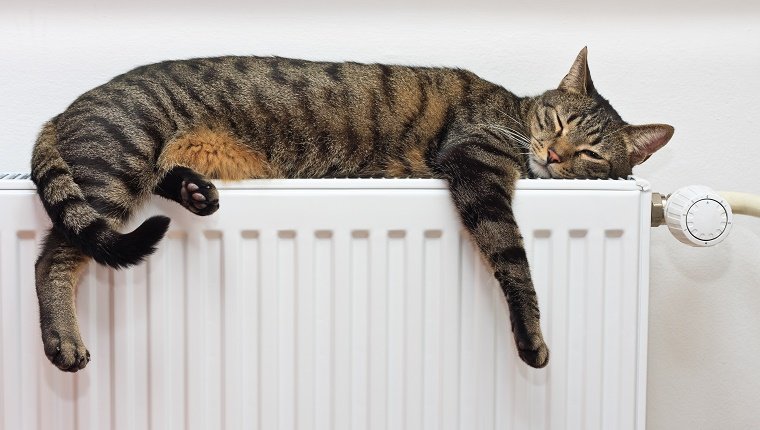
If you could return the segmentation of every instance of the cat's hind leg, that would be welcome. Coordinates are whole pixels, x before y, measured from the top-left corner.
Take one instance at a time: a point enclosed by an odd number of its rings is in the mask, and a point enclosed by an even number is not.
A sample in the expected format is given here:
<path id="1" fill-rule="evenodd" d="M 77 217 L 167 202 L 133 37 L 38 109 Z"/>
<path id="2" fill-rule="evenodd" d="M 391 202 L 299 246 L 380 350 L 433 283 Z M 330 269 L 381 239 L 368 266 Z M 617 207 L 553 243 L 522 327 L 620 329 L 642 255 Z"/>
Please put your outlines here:
<path id="1" fill-rule="evenodd" d="M 75 291 L 79 276 L 89 260 L 81 251 L 66 242 L 62 235 L 56 229 L 51 229 L 44 242 L 41 253 L 35 265 L 35 280 L 40 313 L 40 320 L 44 350 L 49 360 L 61 370 L 75 372 L 85 367 L 90 360 L 90 354 L 81 338 L 75 307 Z"/>
<path id="2" fill-rule="evenodd" d="M 206 178 L 197 172 L 187 167 L 177 166 L 168 171 L 160 181 L 154 190 L 154 193 L 165 198 L 175 201 L 193 213 L 202 216 L 211 215 L 219 209 L 219 196 L 216 187 Z"/>

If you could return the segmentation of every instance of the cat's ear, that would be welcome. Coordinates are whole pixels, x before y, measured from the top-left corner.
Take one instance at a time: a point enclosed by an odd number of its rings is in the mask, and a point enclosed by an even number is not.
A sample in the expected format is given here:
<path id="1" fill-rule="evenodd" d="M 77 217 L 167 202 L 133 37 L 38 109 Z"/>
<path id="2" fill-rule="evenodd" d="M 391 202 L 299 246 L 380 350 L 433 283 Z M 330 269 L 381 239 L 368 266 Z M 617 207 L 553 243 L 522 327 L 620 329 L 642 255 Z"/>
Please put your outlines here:
<path id="1" fill-rule="evenodd" d="M 576 94 L 589 95 L 595 91 L 588 66 L 587 61 L 587 47 L 584 47 L 579 53 L 568 74 L 562 80 L 558 88 L 560 90 Z"/>
<path id="2" fill-rule="evenodd" d="M 664 124 L 650 124 L 652 125 L 632 126 L 627 126 L 624 131 L 627 148 L 631 167 L 642 163 L 648 159 L 653 153 L 665 145 L 671 138 L 674 132 L 674 127 Z"/>

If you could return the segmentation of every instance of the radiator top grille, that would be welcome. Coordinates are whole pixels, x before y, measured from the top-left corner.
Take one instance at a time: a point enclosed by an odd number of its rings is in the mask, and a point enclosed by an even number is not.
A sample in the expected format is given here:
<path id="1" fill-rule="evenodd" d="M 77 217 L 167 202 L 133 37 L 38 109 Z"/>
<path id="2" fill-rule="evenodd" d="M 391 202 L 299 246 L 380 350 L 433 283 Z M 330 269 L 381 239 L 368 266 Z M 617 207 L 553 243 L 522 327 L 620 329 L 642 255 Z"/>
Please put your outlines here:
<path id="1" fill-rule="evenodd" d="M 217 180 L 213 181 L 218 189 L 242 190 L 257 189 L 385 189 L 440 189 L 444 190 L 448 188 L 445 180 L 439 179 L 411 178 L 325 178 L 321 179 L 254 179 L 238 181 L 225 181 Z M 630 176 L 626 178 L 622 178 L 602 180 L 592 179 L 520 179 L 517 184 L 517 190 L 583 190 L 646 191 L 650 189 L 649 183 L 636 176 Z M 0 172 L 0 190 L 34 190 L 35 187 L 30 178 L 30 173 L 8 172 Z"/>
<path id="2" fill-rule="evenodd" d="M 26 180 L 30 179 L 30 174 L 28 173 L 24 173 L 4 172 L 0 172 L 0 180 Z"/>

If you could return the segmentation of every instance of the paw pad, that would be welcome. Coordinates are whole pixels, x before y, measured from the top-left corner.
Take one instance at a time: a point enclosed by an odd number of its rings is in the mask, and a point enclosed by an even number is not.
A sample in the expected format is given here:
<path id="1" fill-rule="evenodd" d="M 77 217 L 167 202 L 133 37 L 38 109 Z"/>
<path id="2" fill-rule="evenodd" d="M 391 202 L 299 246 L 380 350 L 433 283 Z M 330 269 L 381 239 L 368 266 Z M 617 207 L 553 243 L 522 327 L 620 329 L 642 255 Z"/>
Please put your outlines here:
<path id="1" fill-rule="evenodd" d="M 218 193 L 215 187 L 210 183 L 197 183 L 191 180 L 184 180 L 180 192 L 182 200 L 182 204 L 192 212 L 199 215 L 209 215 L 216 211 L 219 207 Z"/>

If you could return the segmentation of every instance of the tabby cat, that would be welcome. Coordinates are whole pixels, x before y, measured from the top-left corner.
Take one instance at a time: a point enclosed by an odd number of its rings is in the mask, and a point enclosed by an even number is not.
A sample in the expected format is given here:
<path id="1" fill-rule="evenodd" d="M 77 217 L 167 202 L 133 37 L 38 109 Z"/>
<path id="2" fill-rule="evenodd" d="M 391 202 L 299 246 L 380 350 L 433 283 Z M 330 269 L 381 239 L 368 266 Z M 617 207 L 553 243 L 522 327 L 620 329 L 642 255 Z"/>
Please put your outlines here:
<path id="1" fill-rule="evenodd" d="M 316 62 L 272 57 L 222 57 L 163 62 L 136 68 L 80 96 L 63 112 L 44 125 L 33 150 L 32 176 L 43 204 L 53 223 L 35 266 L 43 343 L 46 355 L 59 369 L 74 372 L 85 367 L 91 358 L 81 338 L 76 317 L 74 295 L 78 277 L 89 259 L 118 269 L 136 264 L 152 253 L 169 226 L 169 218 L 155 215 L 129 234 L 116 231 L 152 193 L 175 201 L 199 216 L 212 215 L 219 207 L 218 193 L 209 179 L 363 177 L 429 177 L 447 179 L 454 203 L 468 232 L 492 267 L 508 303 L 512 330 L 520 358 L 537 369 L 546 365 L 550 356 L 539 326 L 539 310 L 522 239 L 510 205 L 517 178 L 621 178 L 670 140 L 674 129 L 667 125 L 629 126 L 593 87 L 584 47 L 558 87 L 535 97 L 520 97 L 465 70 L 374 64 Z"/>

